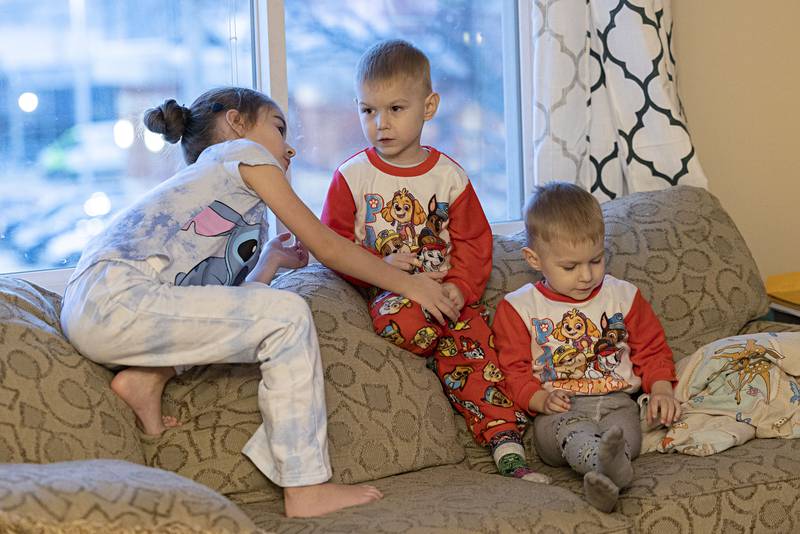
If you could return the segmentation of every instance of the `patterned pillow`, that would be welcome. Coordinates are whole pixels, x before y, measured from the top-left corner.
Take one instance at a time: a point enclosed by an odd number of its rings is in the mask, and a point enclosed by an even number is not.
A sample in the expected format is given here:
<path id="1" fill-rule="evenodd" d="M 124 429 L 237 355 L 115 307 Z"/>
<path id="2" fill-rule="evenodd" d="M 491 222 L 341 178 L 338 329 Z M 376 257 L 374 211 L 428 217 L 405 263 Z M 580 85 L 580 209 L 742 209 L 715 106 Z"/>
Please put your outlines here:
<path id="1" fill-rule="evenodd" d="M 95 458 L 111 458 L 143 463 L 144 459 L 133 414 L 109 389 L 112 372 L 82 357 L 64 337 L 59 327 L 60 297 L 25 281 L 3 276 L 0 280 L 0 403 L 0 462 L 23 462 L 42 463 Z"/>
<path id="2" fill-rule="evenodd" d="M 665 330 L 668 341 L 678 361 L 709 341 L 735 335 L 748 322 L 764 315 L 769 307 L 763 283 L 752 255 L 734 223 L 714 196 L 704 189 L 679 185 L 668 190 L 638 193 L 606 202 L 602 205 L 606 226 L 607 269 L 610 274 L 635 284 L 653 307 Z M 493 306 L 507 293 L 541 277 L 522 260 L 521 249 L 525 242 L 525 233 L 521 232 L 512 236 L 495 236 L 493 269 L 484 298 Z"/>
<path id="3" fill-rule="evenodd" d="M 453 412 L 435 375 L 425 367 L 425 361 L 392 345 L 373 333 L 365 301 L 355 289 L 329 270 L 318 264 L 284 275 L 273 283 L 273 287 L 298 293 L 307 300 L 312 310 L 319 337 L 325 375 L 329 446 L 334 482 L 355 483 L 431 466 L 455 463 L 464 459 L 464 449 L 457 441 Z M 257 386 L 260 376 L 257 365 L 192 368 L 168 384 L 164 400 L 165 412 L 176 415 L 184 425 L 168 431 L 161 437 L 144 441 L 148 464 L 176 472 L 228 495 L 257 490 L 269 490 L 273 499 L 278 498 L 279 492 L 240 451 L 262 420 L 257 405 Z"/>
<path id="4" fill-rule="evenodd" d="M 129 533 L 145 534 L 159 532 L 188 533 L 213 532 L 227 533 L 254 532 L 257 528 L 248 517 L 226 498 L 199 484 L 169 472 L 115 460 L 95 460 L 91 461 L 63 462 L 45 465 L 27 464 L 4 465 L 0 473 L 0 531 L 22 533 L 58 532 L 93 533 Z"/>

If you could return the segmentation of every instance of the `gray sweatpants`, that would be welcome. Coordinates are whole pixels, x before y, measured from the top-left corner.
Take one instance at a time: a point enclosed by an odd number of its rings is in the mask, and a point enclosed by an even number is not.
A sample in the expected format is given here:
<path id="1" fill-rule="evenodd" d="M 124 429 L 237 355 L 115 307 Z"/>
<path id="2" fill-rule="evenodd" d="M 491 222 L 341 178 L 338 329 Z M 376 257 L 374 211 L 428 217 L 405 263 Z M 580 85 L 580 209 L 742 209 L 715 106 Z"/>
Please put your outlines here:
<path id="1" fill-rule="evenodd" d="M 318 484 L 332 477 L 327 445 L 327 422 L 323 377 L 317 336 L 310 310 L 304 300 L 296 294 L 256 283 L 238 287 L 224 286 L 175 286 L 160 279 L 158 271 L 148 262 L 103 261 L 89 268 L 67 286 L 61 317 L 62 329 L 73 345 L 87 358 L 105 366 L 183 367 L 209 364 L 260 363 L 261 378 L 257 400 L 264 421 L 242 450 L 264 474 L 279 486 L 286 487 Z"/>
<path id="2" fill-rule="evenodd" d="M 596 456 L 596 446 L 604 432 L 615 425 L 621 427 L 632 460 L 640 454 L 642 439 L 638 404 L 632 400 L 627 393 L 616 392 L 605 395 L 593 396 L 575 396 L 571 398 L 572 405 L 569 412 L 551 415 L 538 415 L 534 417 L 534 445 L 537 453 L 544 462 L 553 466 L 569 465 L 580 474 L 586 474 Z"/>

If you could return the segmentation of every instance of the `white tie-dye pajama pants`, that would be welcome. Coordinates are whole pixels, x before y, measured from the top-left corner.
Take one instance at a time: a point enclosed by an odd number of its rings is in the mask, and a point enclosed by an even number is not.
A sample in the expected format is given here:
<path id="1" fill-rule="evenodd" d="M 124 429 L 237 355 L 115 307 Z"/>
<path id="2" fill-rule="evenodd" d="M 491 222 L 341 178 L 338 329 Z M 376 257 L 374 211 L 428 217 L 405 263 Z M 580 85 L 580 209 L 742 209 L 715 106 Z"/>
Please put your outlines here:
<path id="1" fill-rule="evenodd" d="M 318 484 L 332 477 L 327 446 L 327 426 L 324 386 L 317 335 L 310 310 L 304 300 L 296 294 L 253 283 L 238 287 L 224 286 L 175 286 L 161 280 L 158 273 L 149 262 L 102 261 L 87 269 L 67 286 L 61 318 L 62 329 L 70 341 L 86 357 L 104 366 L 185 367 L 210 364 L 259 363 L 262 377 L 258 391 L 258 404 L 263 417 L 263 423 L 242 450 L 266 476 L 279 486 L 288 487 Z"/>

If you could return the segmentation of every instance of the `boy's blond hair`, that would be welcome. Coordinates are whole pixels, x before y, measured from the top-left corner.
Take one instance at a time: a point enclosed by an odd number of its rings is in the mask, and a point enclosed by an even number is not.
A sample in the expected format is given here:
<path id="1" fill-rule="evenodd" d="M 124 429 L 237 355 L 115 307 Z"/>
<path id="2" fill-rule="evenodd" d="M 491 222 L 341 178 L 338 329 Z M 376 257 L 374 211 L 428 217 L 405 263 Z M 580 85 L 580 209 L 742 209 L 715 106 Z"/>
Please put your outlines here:
<path id="1" fill-rule="evenodd" d="M 428 94 L 432 91 L 429 60 L 423 52 L 408 42 L 403 40 L 396 39 L 378 42 L 366 50 L 359 60 L 356 71 L 356 84 L 361 85 L 367 83 L 384 82 L 392 80 L 398 77 L 402 77 L 417 81 Z"/>
<path id="2" fill-rule="evenodd" d="M 573 245 L 588 241 L 594 243 L 603 240 L 605 231 L 602 211 L 596 198 L 587 191 L 574 184 L 563 182 L 552 182 L 545 185 L 536 187 L 533 194 L 525 205 L 525 221 L 528 245 L 532 250 L 539 243 L 551 244 L 556 241 L 565 241 Z"/>

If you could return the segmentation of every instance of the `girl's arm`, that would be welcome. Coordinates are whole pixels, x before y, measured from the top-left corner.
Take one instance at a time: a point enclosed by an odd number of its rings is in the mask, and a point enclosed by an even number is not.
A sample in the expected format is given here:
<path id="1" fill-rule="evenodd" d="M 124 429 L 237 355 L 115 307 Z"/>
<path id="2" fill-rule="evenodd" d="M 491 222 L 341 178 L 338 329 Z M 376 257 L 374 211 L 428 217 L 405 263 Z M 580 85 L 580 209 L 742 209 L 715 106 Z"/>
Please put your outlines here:
<path id="1" fill-rule="evenodd" d="M 444 322 L 443 314 L 455 321 L 459 314 L 431 272 L 412 276 L 396 269 L 352 242 L 340 236 L 321 223 L 290 187 L 284 175 L 277 167 L 270 165 L 251 166 L 240 163 L 240 174 L 247 185 L 256 192 L 269 208 L 320 262 L 333 270 L 342 272 L 371 284 L 402 295 L 418 303 L 440 322 Z"/>

